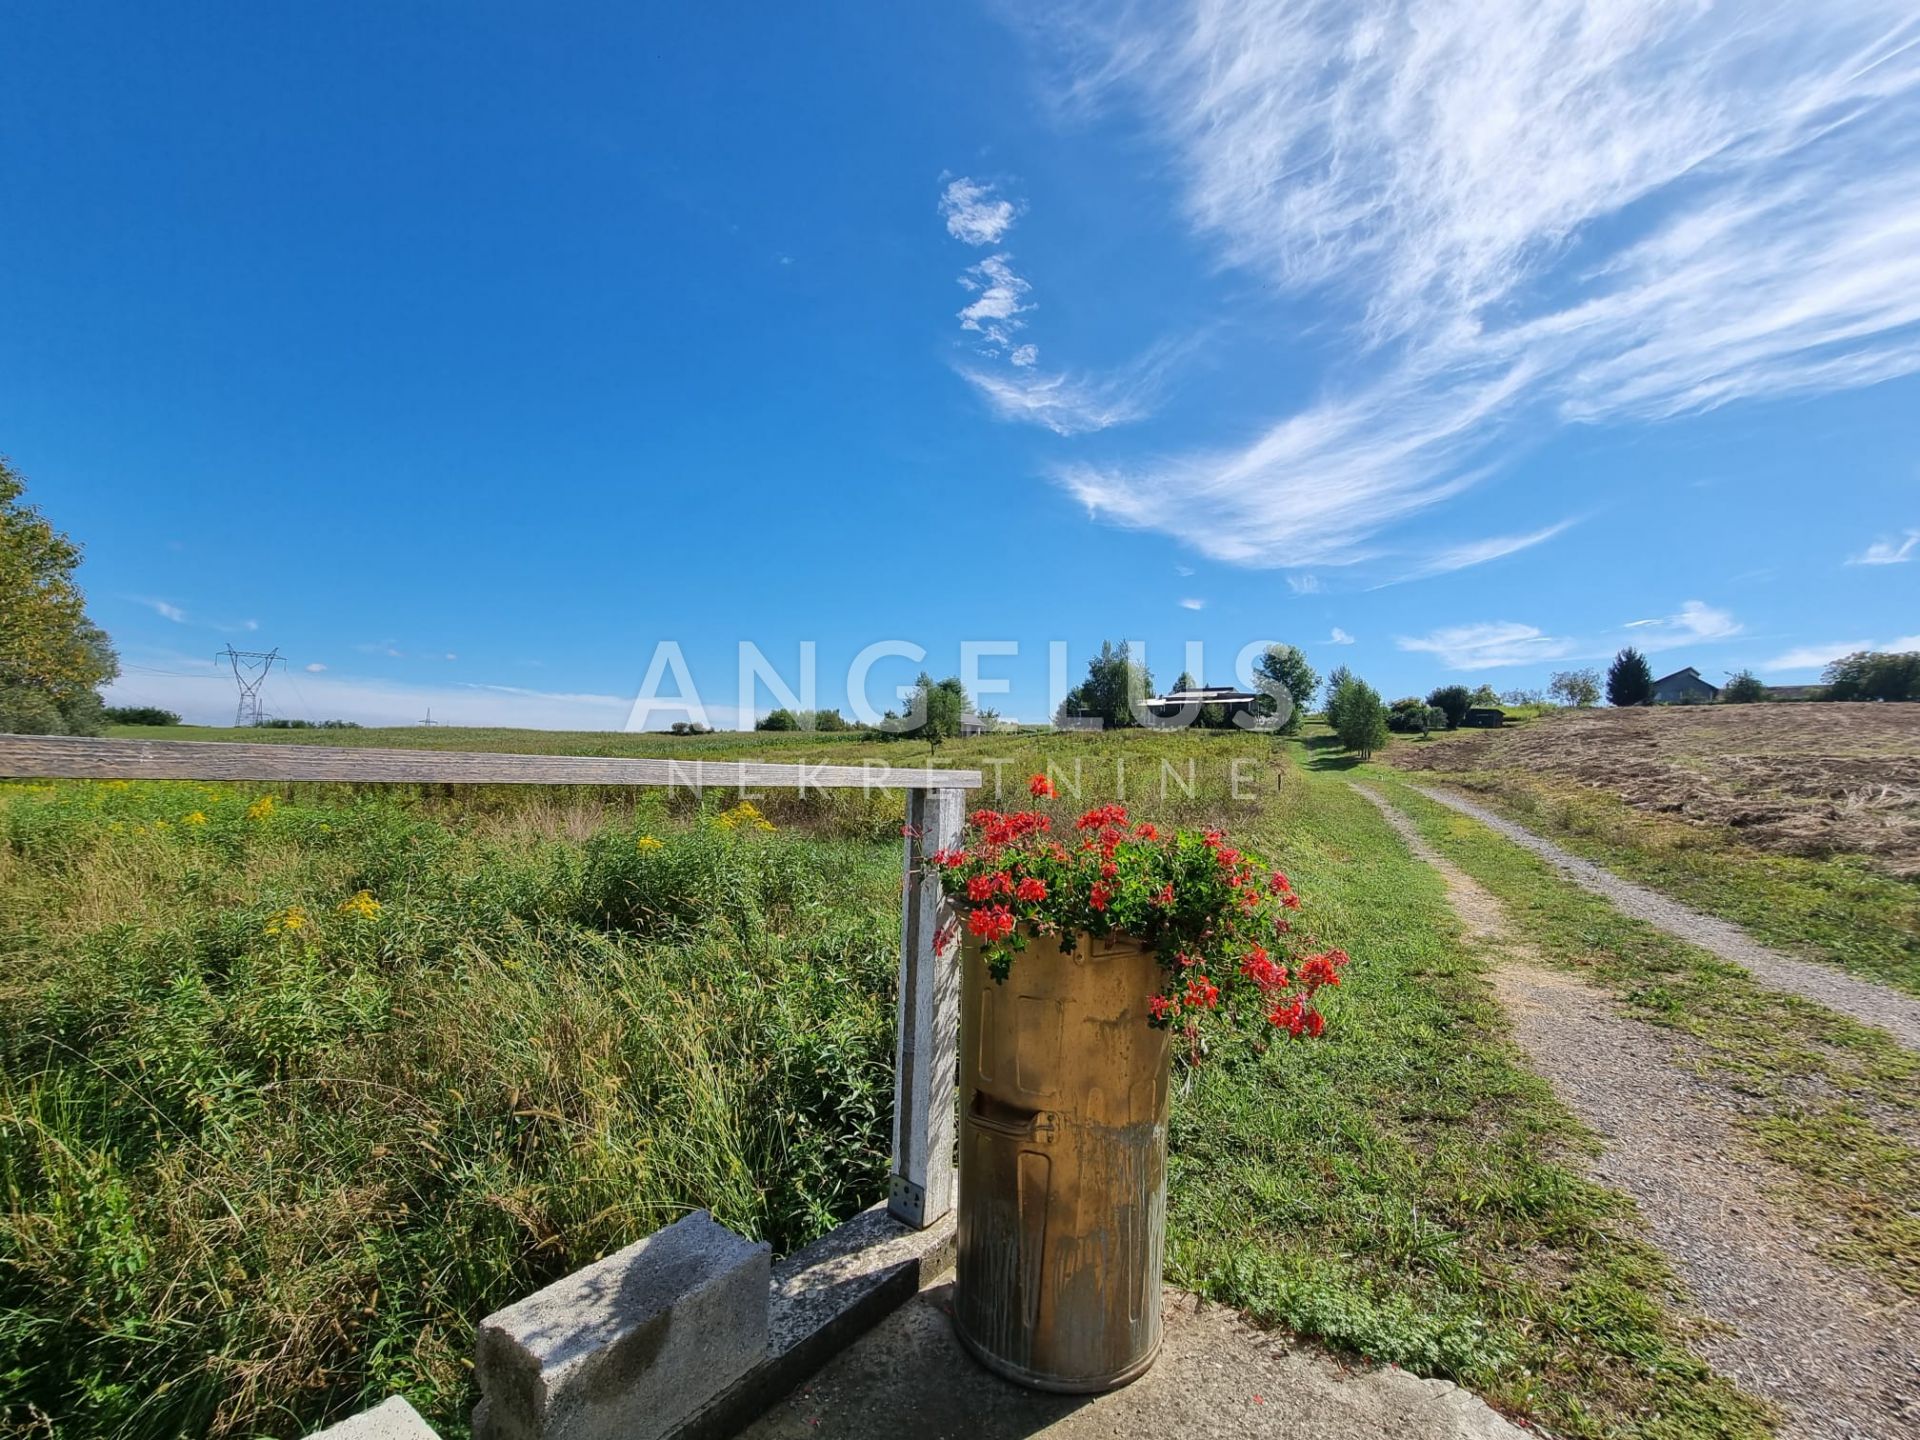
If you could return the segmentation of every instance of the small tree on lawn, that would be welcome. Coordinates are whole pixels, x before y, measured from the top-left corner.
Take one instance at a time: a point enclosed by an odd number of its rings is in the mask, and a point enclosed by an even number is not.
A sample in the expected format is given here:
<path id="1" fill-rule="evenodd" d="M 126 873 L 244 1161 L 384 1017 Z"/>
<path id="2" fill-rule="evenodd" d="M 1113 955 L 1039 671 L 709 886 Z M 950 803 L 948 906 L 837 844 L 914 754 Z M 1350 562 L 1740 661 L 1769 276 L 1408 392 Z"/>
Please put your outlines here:
<path id="1" fill-rule="evenodd" d="M 1732 677 L 1722 691 L 1720 698 L 1722 702 L 1739 704 L 1763 702 L 1766 698 L 1766 687 L 1751 670 L 1744 669 Z"/>
<path id="2" fill-rule="evenodd" d="M 1290 645 L 1273 645 L 1266 649 L 1256 667 L 1258 676 L 1274 683 L 1286 690 L 1291 700 L 1291 712 L 1281 728 L 1283 734 L 1297 734 L 1301 719 L 1309 707 L 1319 684 L 1319 677 L 1298 648 Z"/>
<path id="3" fill-rule="evenodd" d="M 1139 722 L 1133 710 L 1133 701 L 1155 694 L 1150 670 L 1134 660 L 1127 645 L 1107 641 L 1089 664 L 1087 678 L 1071 690 L 1062 702 L 1061 716 L 1098 716 L 1108 729 L 1135 727 Z"/>
<path id="4" fill-rule="evenodd" d="M 1649 665 L 1644 655 L 1631 646 L 1619 651 L 1609 668 L 1606 683 L 1606 691 L 1609 704 L 1618 707 L 1649 705 L 1652 697 L 1653 679 Z"/>
<path id="5" fill-rule="evenodd" d="M 1346 749 L 1359 752 L 1364 761 L 1387 743 L 1389 733 L 1387 710 L 1378 693 L 1364 681 L 1349 677 L 1329 704 L 1329 718 L 1340 741 Z"/>
<path id="6" fill-rule="evenodd" d="M 915 733 L 937 752 L 939 744 L 960 734 L 961 718 L 968 706 L 965 692 L 959 677 L 952 677 L 936 682 L 925 671 L 915 681 L 919 692 L 918 702 L 924 717 L 922 723 Z"/>
<path id="7" fill-rule="evenodd" d="M 1463 685 L 1452 685 L 1435 688 L 1427 697 L 1428 703 L 1443 712 L 1446 718 L 1446 729 L 1458 728 L 1467 711 L 1472 705 L 1472 694 Z"/>
<path id="8" fill-rule="evenodd" d="M 1498 694 L 1490 684 L 1483 684 L 1472 693 L 1470 701 L 1471 707 L 1497 707 L 1500 703 Z"/>
<path id="9" fill-rule="evenodd" d="M 1597 671 L 1589 668 L 1554 673 L 1550 679 L 1549 692 L 1558 703 L 1577 708 L 1586 708 L 1596 705 L 1600 697 L 1600 677 Z"/>

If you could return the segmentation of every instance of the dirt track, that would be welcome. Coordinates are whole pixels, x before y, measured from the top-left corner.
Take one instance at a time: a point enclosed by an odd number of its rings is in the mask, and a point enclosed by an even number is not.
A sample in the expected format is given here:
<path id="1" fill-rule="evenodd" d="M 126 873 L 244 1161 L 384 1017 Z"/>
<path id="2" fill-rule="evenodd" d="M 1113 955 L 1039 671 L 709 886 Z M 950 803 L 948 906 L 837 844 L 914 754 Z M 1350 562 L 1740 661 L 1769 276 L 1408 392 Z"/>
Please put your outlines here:
<path id="1" fill-rule="evenodd" d="M 1391 746 L 1384 758 L 1404 769 L 1455 772 L 1518 770 L 1579 783 L 1620 796 L 1636 808 L 1682 820 L 1730 828 L 1755 847 L 1799 854 L 1859 853 L 1896 875 L 1920 875 L 1920 705 L 1799 703 L 1560 712 L 1507 730 L 1452 735 L 1439 742 Z"/>
<path id="2" fill-rule="evenodd" d="M 1783 1434 L 1796 1440 L 1864 1440 L 1920 1433 L 1920 1348 L 1915 1347 L 1914 1302 L 1819 1254 L 1819 1240 L 1773 1197 L 1779 1177 L 1738 1139 L 1730 1121 L 1739 1100 L 1693 1063 L 1682 1038 L 1628 1017 L 1605 993 L 1545 964 L 1515 933 L 1499 900 L 1428 845 L 1409 819 L 1374 789 L 1359 785 L 1416 854 L 1442 874 L 1453 907 L 1470 934 L 1498 957 L 1489 979 L 1514 1025 L 1514 1037 L 1563 1102 L 1603 1140 L 1604 1152 L 1588 1167 L 1595 1180 L 1634 1196 L 1646 1223 L 1647 1237 L 1665 1254 L 1703 1313 L 1727 1328 L 1703 1335 L 1700 1347 L 1715 1366 L 1786 1412 Z"/>

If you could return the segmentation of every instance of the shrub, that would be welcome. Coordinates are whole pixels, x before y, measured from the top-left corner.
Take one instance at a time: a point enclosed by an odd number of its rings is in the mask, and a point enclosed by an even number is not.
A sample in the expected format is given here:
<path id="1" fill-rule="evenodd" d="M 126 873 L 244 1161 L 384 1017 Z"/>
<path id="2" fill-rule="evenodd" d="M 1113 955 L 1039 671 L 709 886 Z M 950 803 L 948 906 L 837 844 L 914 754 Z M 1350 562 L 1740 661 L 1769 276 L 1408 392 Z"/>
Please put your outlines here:
<path id="1" fill-rule="evenodd" d="M 139 726 L 178 726 L 183 723 L 181 715 L 156 706 L 107 706 L 103 712 L 107 724 Z"/>
<path id="2" fill-rule="evenodd" d="M 1473 703 L 1472 694 L 1464 685 L 1451 685 L 1437 688 L 1427 696 L 1428 703 L 1442 711 L 1446 719 L 1446 729 L 1456 729 Z"/>
<path id="3" fill-rule="evenodd" d="M 1720 698 L 1722 702 L 1736 704 L 1761 702 L 1767 698 L 1767 688 L 1750 670 L 1743 669 L 1731 678 L 1721 692 Z"/>
<path id="4" fill-rule="evenodd" d="M 1429 719 L 1430 709 L 1424 701 L 1417 697 L 1404 697 L 1393 702 L 1388 711 L 1388 728 L 1397 733 L 1426 733 L 1433 722 Z M 1440 723 L 1444 726 L 1444 715 L 1440 715 Z"/>
<path id="5" fill-rule="evenodd" d="M 1649 704 L 1652 698 L 1653 679 L 1649 665 L 1644 655 L 1632 647 L 1626 647 L 1619 651 L 1609 668 L 1606 683 L 1606 693 L 1609 704 L 1618 707 L 1639 706 Z"/>
<path id="6" fill-rule="evenodd" d="M 361 723 L 338 719 L 316 721 L 305 719 L 273 717 L 255 721 L 255 728 L 298 730 L 314 729 L 325 730 L 360 729 Z"/>
<path id="7" fill-rule="evenodd" d="M 779 732 L 795 731 L 801 728 L 798 717 L 789 709 L 783 707 L 775 709 L 755 723 L 755 728 L 760 731 Z"/>

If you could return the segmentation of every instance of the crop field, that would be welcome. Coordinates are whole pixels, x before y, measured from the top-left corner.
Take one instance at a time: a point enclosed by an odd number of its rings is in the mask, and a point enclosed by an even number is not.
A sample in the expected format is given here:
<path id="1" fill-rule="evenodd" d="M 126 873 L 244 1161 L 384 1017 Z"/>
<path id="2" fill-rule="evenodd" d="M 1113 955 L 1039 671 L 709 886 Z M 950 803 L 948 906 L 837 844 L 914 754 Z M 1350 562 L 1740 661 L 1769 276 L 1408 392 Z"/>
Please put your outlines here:
<path id="1" fill-rule="evenodd" d="M 397 1390 L 447 1435 L 466 1434 L 473 1327 L 486 1312 L 697 1207 L 786 1253 L 884 1194 L 889 1136 L 902 799 L 898 794 L 777 796 L 542 789 L 10 782 L 0 794 L 0 1433 L 71 1436 L 296 1435 Z M 1169 1279 L 1355 1356 L 1461 1381 L 1507 1412 L 1570 1436 L 1764 1435 L 1769 1412 L 1707 1366 L 1665 1264 L 1638 1236 L 1627 1201 L 1581 1176 L 1591 1140 L 1522 1062 L 1437 876 L 1408 853 L 1321 743 L 1189 735 L 996 735 L 941 746 L 938 763 L 980 767 L 1010 802 L 1041 769 L 1061 783 L 1060 815 L 1120 798 L 1142 819 L 1223 825 L 1293 874 L 1312 936 L 1356 956 L 1319 1043 L 1275 1044 L 1255 1026 L 1181 1072 L 1172 1139 Z M 835 737 L 643 737 L 412 730 L 248 735 L 248 739 L 925 763 L 926 746 Z"/>

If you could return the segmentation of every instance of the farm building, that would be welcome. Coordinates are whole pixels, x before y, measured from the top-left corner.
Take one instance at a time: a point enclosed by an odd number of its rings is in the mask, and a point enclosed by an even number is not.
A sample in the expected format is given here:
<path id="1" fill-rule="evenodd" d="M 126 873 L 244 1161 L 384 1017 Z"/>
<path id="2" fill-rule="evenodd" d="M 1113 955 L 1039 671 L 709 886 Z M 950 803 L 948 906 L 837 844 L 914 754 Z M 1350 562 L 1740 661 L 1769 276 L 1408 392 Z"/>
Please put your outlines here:
<path id="1" fill-rule="evenodd" d="M 1651 694 L 1652 704 L 1690 704 L 1713 703 L 1719 698 L 1719 688 L 1703 679 L 1694 667 L 1687 667 L 1654 681 Z"/>

